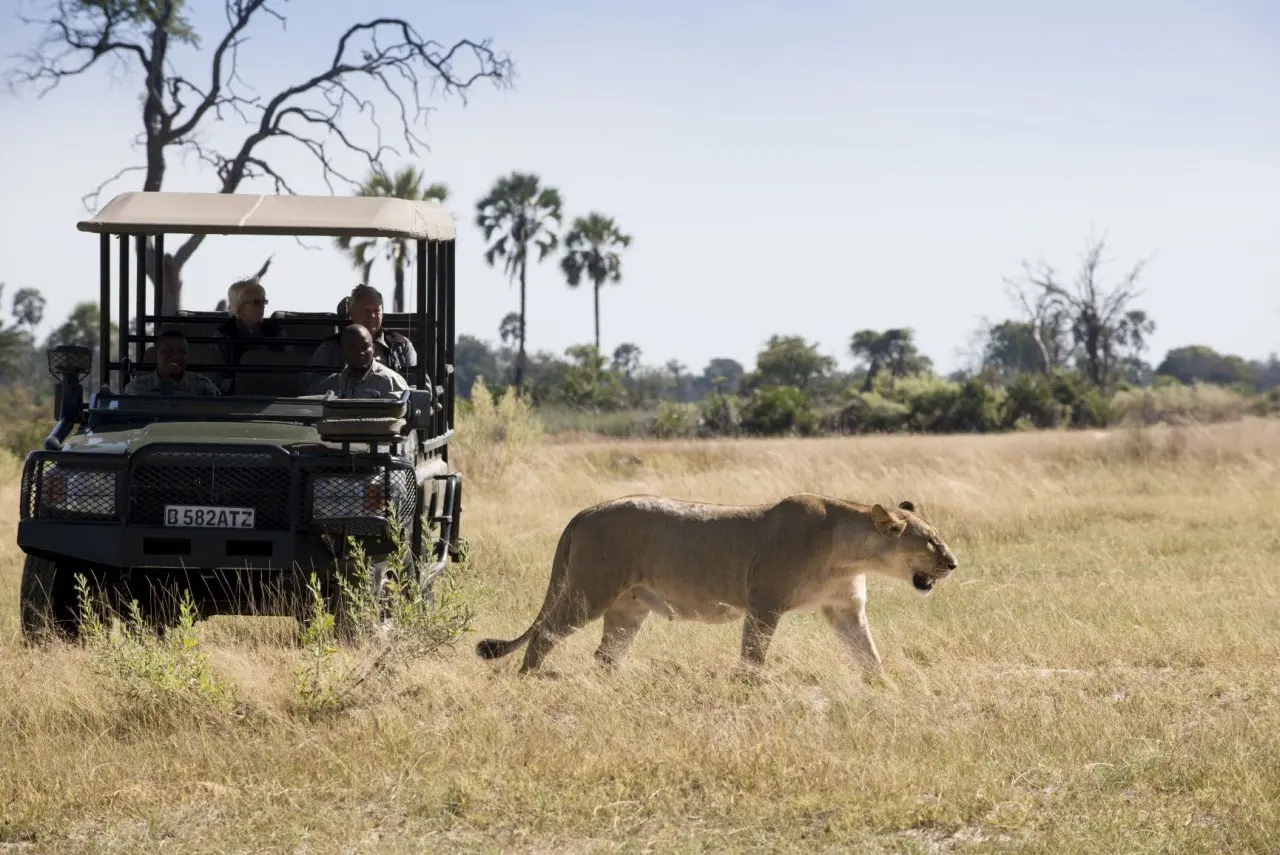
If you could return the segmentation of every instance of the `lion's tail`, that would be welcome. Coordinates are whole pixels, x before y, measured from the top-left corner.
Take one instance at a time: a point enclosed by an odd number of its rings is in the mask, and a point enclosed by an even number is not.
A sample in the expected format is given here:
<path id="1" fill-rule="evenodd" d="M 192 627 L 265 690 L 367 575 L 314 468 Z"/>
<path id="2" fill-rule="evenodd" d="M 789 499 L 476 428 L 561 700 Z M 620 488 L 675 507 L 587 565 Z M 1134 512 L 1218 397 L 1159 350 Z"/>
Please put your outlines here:
<path id="1" fill-rule="evenodd" d="M 529 641 L 543 621 L 555 608 L 567 578 L 571 531 L 577 521 L 577 517 L 565 527 L 559 540 L 553 560 L 548 589 L 539 613 L 527 630 L 516 638 L 510 640 L 494 639 L 483 639 L 476 643 L 476 652 L 479 657 L 486 660 L 498 659 L 513 653 Z"/>

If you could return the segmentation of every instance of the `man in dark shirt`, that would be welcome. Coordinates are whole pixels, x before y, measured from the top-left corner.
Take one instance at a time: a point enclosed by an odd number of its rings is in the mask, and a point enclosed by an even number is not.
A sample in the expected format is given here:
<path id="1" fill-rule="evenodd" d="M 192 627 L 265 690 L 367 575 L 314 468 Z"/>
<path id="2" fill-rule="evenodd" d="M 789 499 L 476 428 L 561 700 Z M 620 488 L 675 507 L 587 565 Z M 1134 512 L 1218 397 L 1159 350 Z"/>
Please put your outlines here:
<path id="1" fill-rule="evenodd" d="M 376 288 L 362 283 L 353 290 L 348 303 L 348 313 L 351 321 L 367 329 L 372 338 L 376 360 L 399 374 L 404 375 L 407 369 L 416 366 L 418 357 L 410 340 L 402 334 L 382 328 L 383 314 L 383 297 Z M 343 367 L 343 352 L 340 335 L 335 333 L 318 346 L 309 363 L 313 367 L 330 369 L 336 371 Z"/>

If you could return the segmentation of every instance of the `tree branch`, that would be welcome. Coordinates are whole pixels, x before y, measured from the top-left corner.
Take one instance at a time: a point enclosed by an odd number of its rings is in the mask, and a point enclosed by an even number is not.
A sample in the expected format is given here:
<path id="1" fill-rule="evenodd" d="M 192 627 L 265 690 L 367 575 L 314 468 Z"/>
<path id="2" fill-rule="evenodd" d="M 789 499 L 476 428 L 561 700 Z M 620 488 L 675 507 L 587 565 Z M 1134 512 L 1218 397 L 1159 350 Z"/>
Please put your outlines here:
<path id="1" fill-rule="evenodd" d="M 510 80 L 511 61 L 494 53 L 487 43 L 463 39 L 445 52 L 433 41 L 423 40 L 408 22 L 397 18 L 380 18 L 350 26 L 340 37 L 330 67 L 298 84 L 285 88 L 264 103 L 229 92 L 217 103 L 260 111 L 257 125 L 234 155 L 218 157 L 219 192 L 236 193 L 244 180 L 268 174 L 281 187 L 288 187 L 279 173 L 268 165 L 268 160 L 255 154 L 258 147 L 270 139 L 293 141 L 304 148 L 320 168 L 321 176 L 332 194 L 334 178 L 358 188 L 360 181 L 337 167 L 328 144 L 335 139 L 340 149 L 355 154 L 376 170 L 386 155 L 400 153 L 382 142 L 382 131 L 373 102 L 356 91 L 353 85 L 356 80 L 370 81 L 396 104 L 406 147 L 411 154 L 427 146 L 413 128 L 428 112 L 422 97 L 424 72 L 432 76 L 432 89 L 442 86 L 446 93 L 458 93 L 465 104 L 467 87 L 485 77 L 500 85 Z M 373 146 L 365 145 L 352 138 L 341 125 L 345 113 L 350 108 L 367 115 L 377 137 Z M 192 235 L 176 252 L 175 259 L 180 268 L 204 240 L 204 235 Z M 455 56 L 468 51 L 478 67 L 464 76 L 454 72 Z M 367 34 L 370 44 L 362 49 L 358 63 L 351 56 L 354 38 Z M 322 105 L 300 103 L 309 95 L 318 95 Z M 388 29 L 395 38 L 385 44 L 378 35 Z"/>
<path id="2" fill-rule="evenodd" d="M 361 182 L 345 173 L 342 156 L 354 155 L 376 172 L 385 156 L 401 153 L 384 142 L 375 99 L 385 99 L 399 121 L 404 146 L 411 155 L 427 147 L 419 133 L 429 112 L 426 101 L 428 94 L 458 94 L 465 105 L 469 86 L 486 77 L 499 86 L 509 83 L 514 70 L 510 59 L 495 52 L 486 41 L 460 40 L 449 48 L 423 37 L 403 18 L 382 17 L 349 26 L 339 37 L 328 67 L 266 98 L 255 94 L 238 76 L 238 55 L 252 21 L 265 16 L 286 21 L 271 5 L 278 0 L 223 0 L 227 25 L 208 57 L 209 84 L 199 85 L 176 68 L 168 51 L 173 40 L 195 45 L 198 40 L 178 0 L 43 0 L 44 16 L 21 20 L 44 27 L 40 41 L 11 76 L 15 84 L 48 84 L 42 95 L 66 77 L 84 73 L 105 56 L 115 56 L 144 72 L 141 132 L 134 141 L 145 150 L 145 167 L 126 167 L 84 198 L 96 204 L 106 186 L 130 172 L 145 170 L 144 190 L 162 190 L 169 149 L 194 155 L 214 170 L 219 193 L 236 193 L 246 181 L 270 180 L 277 193 L 294 193 L 292 171 L 282 167 L 298 159 L 267 152 L 262 146 L 271 142 L 301 146 L 332 193 L 335 179 L 357 188 Z M 224 150 L 208 142 L 202 132 L 212 121 L 238 116 L 246 125 L 244 139 Z M 205 238 L 193 234 L 173 253 L 171 269 L 179 272 Z M 371 142 L 352 132 L 350 118 L 364 117 L 374 133 Z M 149 259 L 148 268 L 154 270 L 157 259 Z"/>
<path id="3" fill-rule="evenodd" d="M 104 56 L 126 54 L 134 56 L 145 70 L 151 67 L 151 56 L 143 46 L 129 39 L 139 34 L 127 32 L 133 22 L 128 18 L 126 5 L 109 3 L 89 4 L 56 0 L 46 18 L 17 15 L 22 24 L 43 26 L 45 31 L 32 50 L 20 56 L 23 65 L 11 70 L 8 75 L 11 91 L 28 84 L 37 87 L 37 98 L 42 98 L 65 78 L 79 75 L 90 69 Z M 89 19 L 89 23 L 80 22 L 81 15 Z"/>
<path id="4" fill-rule="evenodd" d="M 145 166 L 133 165 L 121 169 L 111 177 L 102 182 L 91 191 L 81 197 L 81 201 L 87 210 L 97 212 L 101 195 L 106 187 L 128 174 L 147 170 Z"/>
<path id="5" fill-rule="evenodd" d="M 164 138 L 165 144 L 182 140 L 196 128 L 210 110 L 217 112 L 220 105 L 229 104 L 238 109 L 236 96 L 222 97 L 223 86 L 229 87 L 237 78 L 236 72 L 237 52 L 242 41 L 239 37 L 259 10 L 265 11 L 283 22 L 284 18 L 266 6 L 268 0 L 227 0 L 225 8 L 228 21 L 228 30 L 215 49 L 211 61 L 211 81 L 208 91 L 203 93 L 182 77 L 174 77 L 172 94 L 175 107 L 170 119 L 176 120 L 183 107 L 177 98 L 177 87 L 184 86 L 201 96 L 201 100 L 186 120 L 175 127 L 170 127 Z M 230 50 L 230 70 L 224 79 L 223 64 L 227 59 Z"/>

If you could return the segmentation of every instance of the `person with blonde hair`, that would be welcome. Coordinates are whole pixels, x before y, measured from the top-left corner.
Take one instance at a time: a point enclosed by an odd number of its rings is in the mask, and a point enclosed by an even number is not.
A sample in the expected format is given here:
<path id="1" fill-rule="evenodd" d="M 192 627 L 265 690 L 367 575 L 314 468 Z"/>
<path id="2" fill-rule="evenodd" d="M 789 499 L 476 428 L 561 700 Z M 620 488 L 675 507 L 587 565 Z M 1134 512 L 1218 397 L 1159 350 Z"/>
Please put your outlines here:
<path id="1" fill-rule="evenodd" d="M 223 359 L 230 368 L 238 365 L 245 351 L 250 347 L 264 344 L 277 351 L 283 349 L 283 343 L 262 340 L 283 338 L 286 334 L 278 322 L 264 316 L 268 302 L 265 289 L 256 275 L 231 283 L 227 293 L 227 308 L 231 317 L 217 328 L 214 334 L 227 340 L 219 345 Z M 219 375 L 219 385 L 225 394 L 234 394 L 235 373 L 225 372 Z"/>

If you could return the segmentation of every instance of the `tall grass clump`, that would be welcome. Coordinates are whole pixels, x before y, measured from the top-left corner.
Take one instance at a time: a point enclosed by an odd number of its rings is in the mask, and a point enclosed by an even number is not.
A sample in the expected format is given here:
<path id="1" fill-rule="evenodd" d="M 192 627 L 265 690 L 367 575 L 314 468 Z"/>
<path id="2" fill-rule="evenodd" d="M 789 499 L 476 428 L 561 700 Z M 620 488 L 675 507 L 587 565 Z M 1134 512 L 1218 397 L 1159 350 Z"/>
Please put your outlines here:
<path id="1" fill-rule="evenodd" d="M 544 427 L 529 401 L 510 386 L 496 402 L 481 376 L 473 385 L 470 401 L 459 407 L 454 445 L 460 460 L 460 469 L 466 473 L 467 479 L 483 488 L 494 488 L 525 470 L 529 459 L 544 435 Z"/>
<path id="2" fill-rule="evenodd" d="M 1172 384 L 1160 384 L 1144 389 L 1126 389 L 1117 392 L 1113 398 L 1112 405 L 1122 423 L 1204 424 L 1240 420 L 1254 408 L 1254 401 L 1231 388 L 1201 383 L 1192 385 Z"/>

